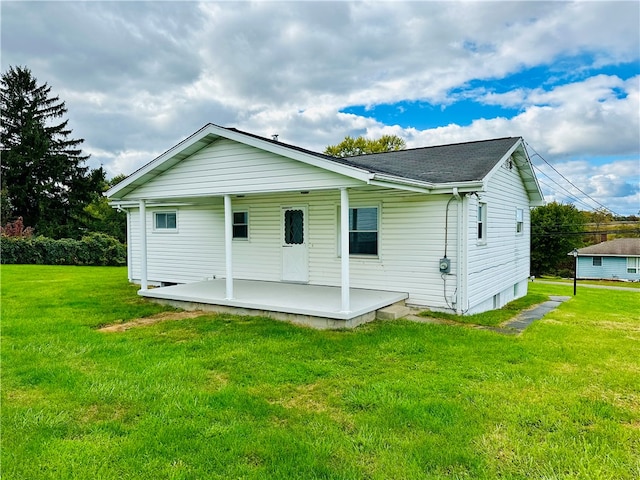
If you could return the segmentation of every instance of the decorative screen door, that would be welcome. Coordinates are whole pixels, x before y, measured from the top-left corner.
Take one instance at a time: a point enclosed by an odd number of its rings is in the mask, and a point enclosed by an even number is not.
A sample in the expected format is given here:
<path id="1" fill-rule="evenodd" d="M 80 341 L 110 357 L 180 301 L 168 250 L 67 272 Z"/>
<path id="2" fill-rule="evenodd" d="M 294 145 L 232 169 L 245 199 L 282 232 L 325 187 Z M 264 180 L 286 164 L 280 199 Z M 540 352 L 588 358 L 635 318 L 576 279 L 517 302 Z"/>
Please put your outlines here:
<path id="1" fill-rule="evenodd" d="M 308 256 L 307 233 L 308 227 L 306 219 L 306 207 L 283 207 L 282 212 L 282 280 L 294 282 L 308 282 Z"/>

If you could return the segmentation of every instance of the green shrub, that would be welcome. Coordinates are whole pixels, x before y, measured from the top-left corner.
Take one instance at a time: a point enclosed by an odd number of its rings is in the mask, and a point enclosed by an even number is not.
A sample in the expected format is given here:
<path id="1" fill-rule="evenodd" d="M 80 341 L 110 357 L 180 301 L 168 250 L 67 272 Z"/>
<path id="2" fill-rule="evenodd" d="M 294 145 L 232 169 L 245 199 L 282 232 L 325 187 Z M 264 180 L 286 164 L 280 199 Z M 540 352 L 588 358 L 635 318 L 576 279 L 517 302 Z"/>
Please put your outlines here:
<path id="1" fill-rule="evenodd" d="M 0 236 L 1 263 L 6 264 L 74 265 L 115 266 L 126 264 L 126 247 L 116 239 L 107 235 L 99 233 L 92 233 L 82 238 L 82 240 L 64 239 L 57 240 L 41 236 L 33 238 L 15 237 Z"/>

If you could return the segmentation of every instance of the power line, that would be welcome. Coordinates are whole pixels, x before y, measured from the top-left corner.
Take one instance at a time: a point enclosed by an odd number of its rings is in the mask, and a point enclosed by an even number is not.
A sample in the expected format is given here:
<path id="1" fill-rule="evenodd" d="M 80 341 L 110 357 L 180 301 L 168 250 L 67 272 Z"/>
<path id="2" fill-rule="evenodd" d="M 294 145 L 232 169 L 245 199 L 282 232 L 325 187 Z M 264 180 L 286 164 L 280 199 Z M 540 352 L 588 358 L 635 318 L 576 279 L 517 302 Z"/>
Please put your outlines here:
<path id="1" fill-rule="evenodd" d="M 534 152 L 533 156 L 537 156 L 555 172 L 574 188 L 598 205 L 615 215 L 620 217 L 620 215 L 593 198 L 574 184 L 562 174 L 554 167 L 532 147 L 525 141 L 525 145 Z"/>
<path id="2" fill-rule="evenodd" d="M 560 187 L 566 194 L 567 198 L 574 201 L 574 203 L 579 203 L 586 207 L 589 210 L 596 210 L 592 206 L 572 195 L 572 193 L 567 190 L 556 182 L 550 177 L 543 172 L 536 166 L 531 164 L 550 180 Z M 540 183 L 553 191 L 557 191 L 553 187 L 542 181 L 538 179 L 539 183 Z"/>

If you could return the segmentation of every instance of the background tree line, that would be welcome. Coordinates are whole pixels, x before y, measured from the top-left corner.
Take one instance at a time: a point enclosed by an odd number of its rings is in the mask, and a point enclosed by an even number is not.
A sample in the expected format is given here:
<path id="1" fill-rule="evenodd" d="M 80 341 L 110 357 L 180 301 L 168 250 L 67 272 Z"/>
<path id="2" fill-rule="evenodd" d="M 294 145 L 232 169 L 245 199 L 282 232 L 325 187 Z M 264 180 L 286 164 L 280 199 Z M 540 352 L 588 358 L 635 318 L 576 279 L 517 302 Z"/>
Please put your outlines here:
<path id="1" fill-rule="evenodd" d="M 93 170 L 85 165 L 90 156 L 82 153 L 81 146 L 84 139 L 74 139 L 65 116 L 67 109 L 64 101 L 52 94 L 50 85 L 39 83 L 27 67 L 10 67 L 0 79 L 0 152 L 2 156 L 0 193 L 2 237 L 28 238 L 34 235 L 57 239 L 86 239 L 88 234 L 104 234 L 124 243 L 126 236 L 126 215 L 109 206 L 103 192 L 125 178 L 124 174 L 108 180 L 102 167 Z M 636 216 L 617 218 L 604 210 L 585 212 L 577 210 L 574 206 L 554 202 L 545 206 L 534 208 L 531 213 L 531 270 L 533 275 L 552 274 L 570 274 L 573 260 L 566 254 L 576 248 L 619 236 L 640 236 L 640 225 Z M 341 143 L 326 147 L 324 154 L 341 158 L 358 155 L 400 150 L 406 148 L 405 140 L 395 135 L 385 135 L 377 139 L 346 136 Z M 68 251 L 69 245 L 55 246 L 55 256 L 73 259 L 73 255 L 59 253 Z"/>
<path id="2" fill-rule="evenodd" d="M 78 239 L 90 232 L 100 232 L 116 238 L 122 243 L 125 238 L 125 216 L 110 207 L 103 194 L 118 178 L 107 181 L 103 168 L 92 169 L 85 165 L 90 156 L 83 154 L 81 147 L 84 140 L 73 138 L 65 116 L 67 109 L 64 101 L 52 94 L 51 87 L 46 84 L 40 84 L 27 67 L 10 67 L 0 78 L 0 151 L 2 158 L 0 192 L 2 224 L 6 226 L 21 219 L 21 224 L 32 229 L 33 234 L 57 239 L 64 238 Z"/>

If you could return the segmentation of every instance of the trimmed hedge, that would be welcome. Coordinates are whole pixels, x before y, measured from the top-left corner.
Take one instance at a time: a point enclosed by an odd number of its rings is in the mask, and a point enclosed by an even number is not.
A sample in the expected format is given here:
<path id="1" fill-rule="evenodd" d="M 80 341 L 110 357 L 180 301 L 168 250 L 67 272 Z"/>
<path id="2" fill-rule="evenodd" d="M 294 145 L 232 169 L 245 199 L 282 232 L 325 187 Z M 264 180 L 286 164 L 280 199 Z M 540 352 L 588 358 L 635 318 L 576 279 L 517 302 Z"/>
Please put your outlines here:
<path id="1" fill-rule="evenodd" d="M 41 236 L 30 238 L 8 237 L 4 236 L 0 237 L 1 263 L 6 264 L 71 265 L 114 266 L 126 265 L 126 247 L 116 239 L 101 233 L 91 233 L 80 240 L 66 239 L 56 240 Z"/>

